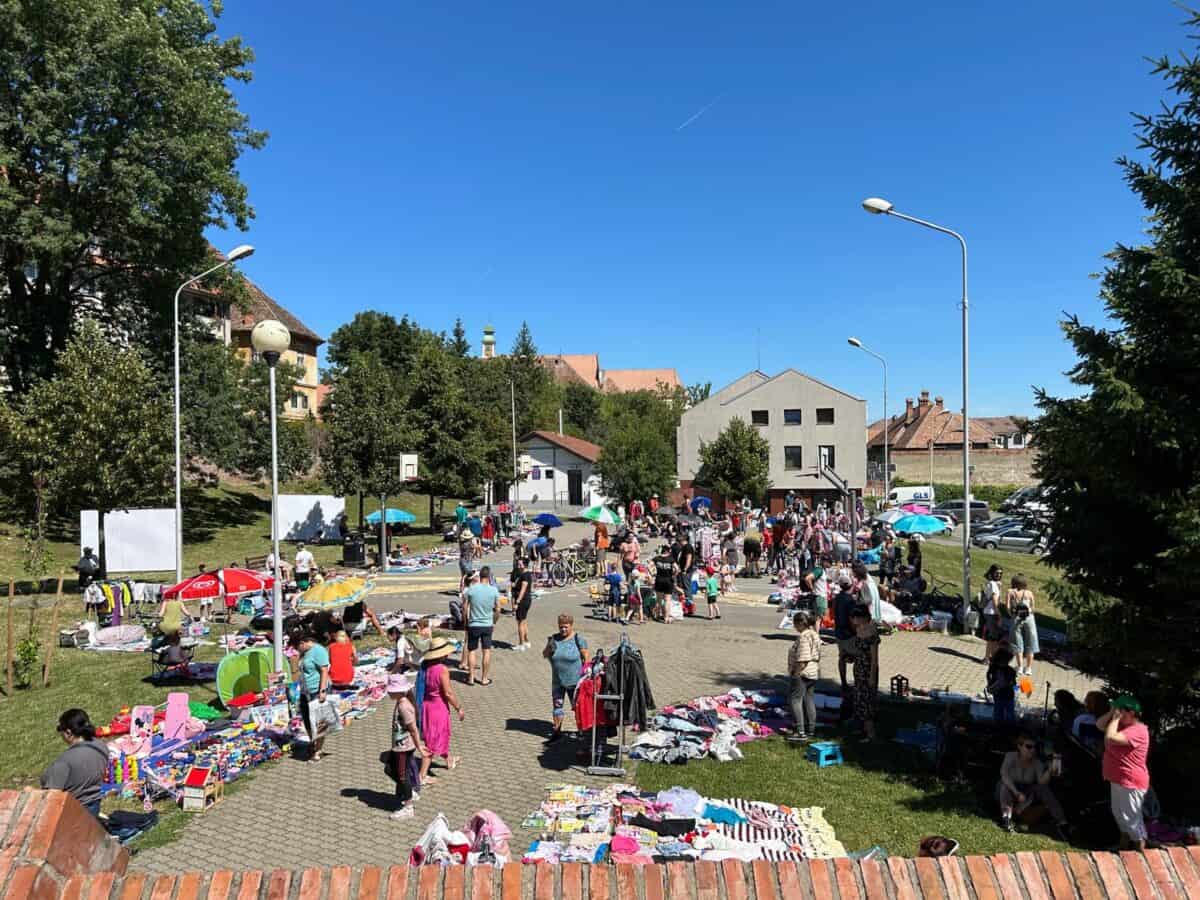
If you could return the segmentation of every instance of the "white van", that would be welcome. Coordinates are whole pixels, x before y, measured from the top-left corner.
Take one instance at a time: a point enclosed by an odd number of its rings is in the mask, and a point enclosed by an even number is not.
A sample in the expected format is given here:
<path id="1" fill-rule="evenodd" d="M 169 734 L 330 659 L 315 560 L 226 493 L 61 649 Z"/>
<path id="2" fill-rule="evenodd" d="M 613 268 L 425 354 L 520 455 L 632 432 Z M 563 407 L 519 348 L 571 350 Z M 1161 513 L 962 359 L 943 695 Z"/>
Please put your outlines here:
<path id="1" fill-rule="evenodd" d="M 936 502 L 933 486 L 908 486 L 892 488 L 884 503 L 885 508 L 891 508 L 913 503 L 918 503 L 932 507 Z"/>

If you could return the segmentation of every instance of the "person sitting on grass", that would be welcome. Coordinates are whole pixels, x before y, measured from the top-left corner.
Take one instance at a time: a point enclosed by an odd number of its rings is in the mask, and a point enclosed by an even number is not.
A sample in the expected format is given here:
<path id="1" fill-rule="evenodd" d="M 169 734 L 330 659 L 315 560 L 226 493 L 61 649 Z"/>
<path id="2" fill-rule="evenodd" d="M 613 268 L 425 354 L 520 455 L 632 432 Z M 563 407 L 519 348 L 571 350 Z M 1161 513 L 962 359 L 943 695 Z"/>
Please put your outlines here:
<path id="1" fill-rule="evenodd" d="M 1000 826 L 1007 832 L 1014 832 L 1013 815 L 1022 813 L 1036 802 L 1040 802 L 1054 819 L 1059 837 L 1065 841 L 1069 841 L 1069 828 L 1065 813 L 1054 794 L 1048 786 L 1052 776 L 1051 770 L 1038 757 L 1035 739 L 1027 732 L 1022 732 L 1017 738 L 1015 751 L 1008 752 L 1002 762 L 997 794 L 1001 812 Z"/>
<path id="2" fill-rule="evenodd" d="M 327 648 L 330 660 L 329 671 L 331 685 L 335 689 L 347 689 L 352 687 L 355 679 L 355 664 L 357 657 L 355 646 L 343 626 L 335 631 Z"/>

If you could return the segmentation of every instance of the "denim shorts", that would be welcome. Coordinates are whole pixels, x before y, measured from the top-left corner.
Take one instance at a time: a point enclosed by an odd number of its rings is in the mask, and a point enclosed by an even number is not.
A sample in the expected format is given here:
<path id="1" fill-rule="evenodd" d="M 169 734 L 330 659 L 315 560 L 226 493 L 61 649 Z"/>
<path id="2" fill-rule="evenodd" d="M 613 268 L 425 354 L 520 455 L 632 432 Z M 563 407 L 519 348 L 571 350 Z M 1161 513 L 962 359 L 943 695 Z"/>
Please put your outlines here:
<path id="1" fill-rule="evenodd" d="M 552 696 L 553 718 L 558 719 L 563 718 L 565 713 L 565 703 L 569 700 L 573 711 L 575 707 L 574 696 L 577 685 L 566 686 L 557 684 L 552 684 Z"/>

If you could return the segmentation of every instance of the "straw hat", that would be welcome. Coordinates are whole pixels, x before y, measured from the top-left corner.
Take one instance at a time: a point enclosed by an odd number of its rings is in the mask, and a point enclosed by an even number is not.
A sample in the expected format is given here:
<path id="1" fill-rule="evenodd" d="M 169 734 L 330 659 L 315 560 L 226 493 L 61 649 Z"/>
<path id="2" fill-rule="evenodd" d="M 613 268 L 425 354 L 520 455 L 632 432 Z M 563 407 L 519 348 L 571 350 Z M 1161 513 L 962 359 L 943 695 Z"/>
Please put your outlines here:
<path id="1" fill-rule="evenodd" d="M 454 645 L 443 637 L 434 637 L 429 647 L 422 655 L 422 662 L 431 661 L 441 659 L 451 655 L 454 651 Z"/>

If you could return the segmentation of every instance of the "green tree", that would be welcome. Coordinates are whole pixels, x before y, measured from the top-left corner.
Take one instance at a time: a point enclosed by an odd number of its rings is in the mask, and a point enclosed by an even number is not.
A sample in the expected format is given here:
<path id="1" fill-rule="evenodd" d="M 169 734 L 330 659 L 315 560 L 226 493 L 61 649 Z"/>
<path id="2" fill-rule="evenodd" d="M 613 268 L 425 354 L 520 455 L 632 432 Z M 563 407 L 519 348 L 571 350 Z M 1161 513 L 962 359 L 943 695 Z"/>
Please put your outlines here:
<path id="1" fill-rule="evenodd" d="M 523 321 L 507 361 L 509 374 L 515 386 L 517 431 L 519 436 L 536 429 L 557 429 L 557 413 L 562 399 L 560 390 L 549 371 L 541 364 L 539 353 L 527 323 Z"/>
<path id="2" fill-rule="evenodd" d="M 686 396 L 686 403 L 689 408 L 698 404 L 708 399 L 711 394 L 712 382 L 705 382 L 688 385 L 685 390 Z"/>
<path id="3" fill-rule="evenodd" d="M 414 451 L 415 443 L 413 432 L 407 420 L 407 410 L 395 377 L 376 352 L 352 354 L 338 370 L 333 389 L 323 411 L 326 449 L 321 455 L 321 473 L 333 491 L 343 495 L 361 492 L 376 498 L 396 493 L 404 486 L 400 462 L 401 454 Z"/>
<path id="4" fill-rule="evenodd" d="M 597 390 L 585 384 L 570 381 L 562 390 L 562 405 L 566 430 L 590 441 L 597 441 L 601 432 L 601 418 L 602 396 Z"/>
<path id="5" fill-rule="evenodd" d="M 465 329 L 461 318 L 457 318 L 454 327 L 452 334 L 452 341 L 450 345 L 450 350 L 457 356 L 463 358 L 469 357 L 471 349 L 471 345 L 467 339 Z"/>
<path id="6" fill-rule="evenodd" d="M 770 484 L 769 473 L 770 443 L 740 417 L 734 417 L 711 443 L 701 443 L 699 452 L 701 467 L 696 479 L 726 498 L 735 501 L 748 496 L 754 503 L 763 500 Z"/>
<path id="7" fill-rule="evenodd" d="M 197 272 L 210 251 L 203 237 L 204 228 L 232 224 L 244 230 L 253 214 L 236 167 L 244 150 L 263 146 L 265 133 L 252 130 L 230 91 L 232 83 L 249 81 L 252 52 L 238 38 L 218 39 L 214 17 L 221 7 L 188 0 L 130 0 L 121 4 L 102 0 L 0 0 L 0 83 L 6 85 L 0 103 L 0 353 L 8 385 L 19 395 L 53 374 L 54 362 L 85 312 L 111 336 L 145 347 L 169 347 L 170 296 L 184 274 Z"/>
<path id="8" fill-rule="evenodd" d="M 116 346 L 94 321 L 85 321 L 55 360 L 56 377 L 34 383 L 26 393 L 0 409 L 0 437 L 5 455 L 16 461 L 22 476 L 25 515 L 40 531 L 33 537 L 40 541 L 48 508 L 70 515 L 87 508 L 105 512 L 157 503 L 165 496 L 173 461 L 172 417 L 163 390 L 145 361 L 135 352 Z M 103 537 L 99 551 L 103 562 Z"/>
<path id="9" fill-rule="evenodd" d="M 656 493 L 665 496 L 675 484 L 675 459 L 670 443 L 658 432 L 635 421 L 625 421 L 609 433 L 603 445 L 597 466 L 604 495 L 628 505 L 633 499 L 645 499 Z"/>
<path id="10" fill-rule="evenodd" d="M 1149 160 L 1120 159 L 1124 177 L 1148 210 L 1148 241 L 1136 246 L 1117 245 L 1109 254 L 1099 291 L 1113 328 L 1090 327 L 1072 316 L 1062 326 L 1080 359 L 1069 373 L 1081 396 L 1060 398 L 1037 392 L 1041 416 L 1032 426 L 1037 456 L 1036 472 L 1047 489 L 1053 527 L 1048 558 L 1066 577 L 1052 595 L 1069 616 L 1076 664 L 1086 673 L 1102 677 L 1113 690 L 1135 692 L 1155 722 L 1200 718 L 1200 604 L 1194 584 L 1200 559 L 1200 341 L 1195 337 L 1200 326 L 1200 58 L 1185 55 L 1175 62 L 1163 56 L 1153 71 L 1164 78 L 1173 97 L 1157 114 L 1136 117 L 1136 129 Z M 1192 15 L 1187 27 L 1200 27 L 1200 16 Z"/>
<path id="11" fill-rule="evenodd" d="M 423 347 L 431 343 L 440 343 L 438 336 L 422 328 L 414 321 L 405 316 L 398 320 L 389 314 L 373 310 L 356 313 L 352 320 L 336 329 L 330 337 L 326 350 L 326 359 L 332 368 L 348 366 L 354 354 L 375 353 L 381 361 L 405 381 L 411 373 L 416 359 Z"/>

